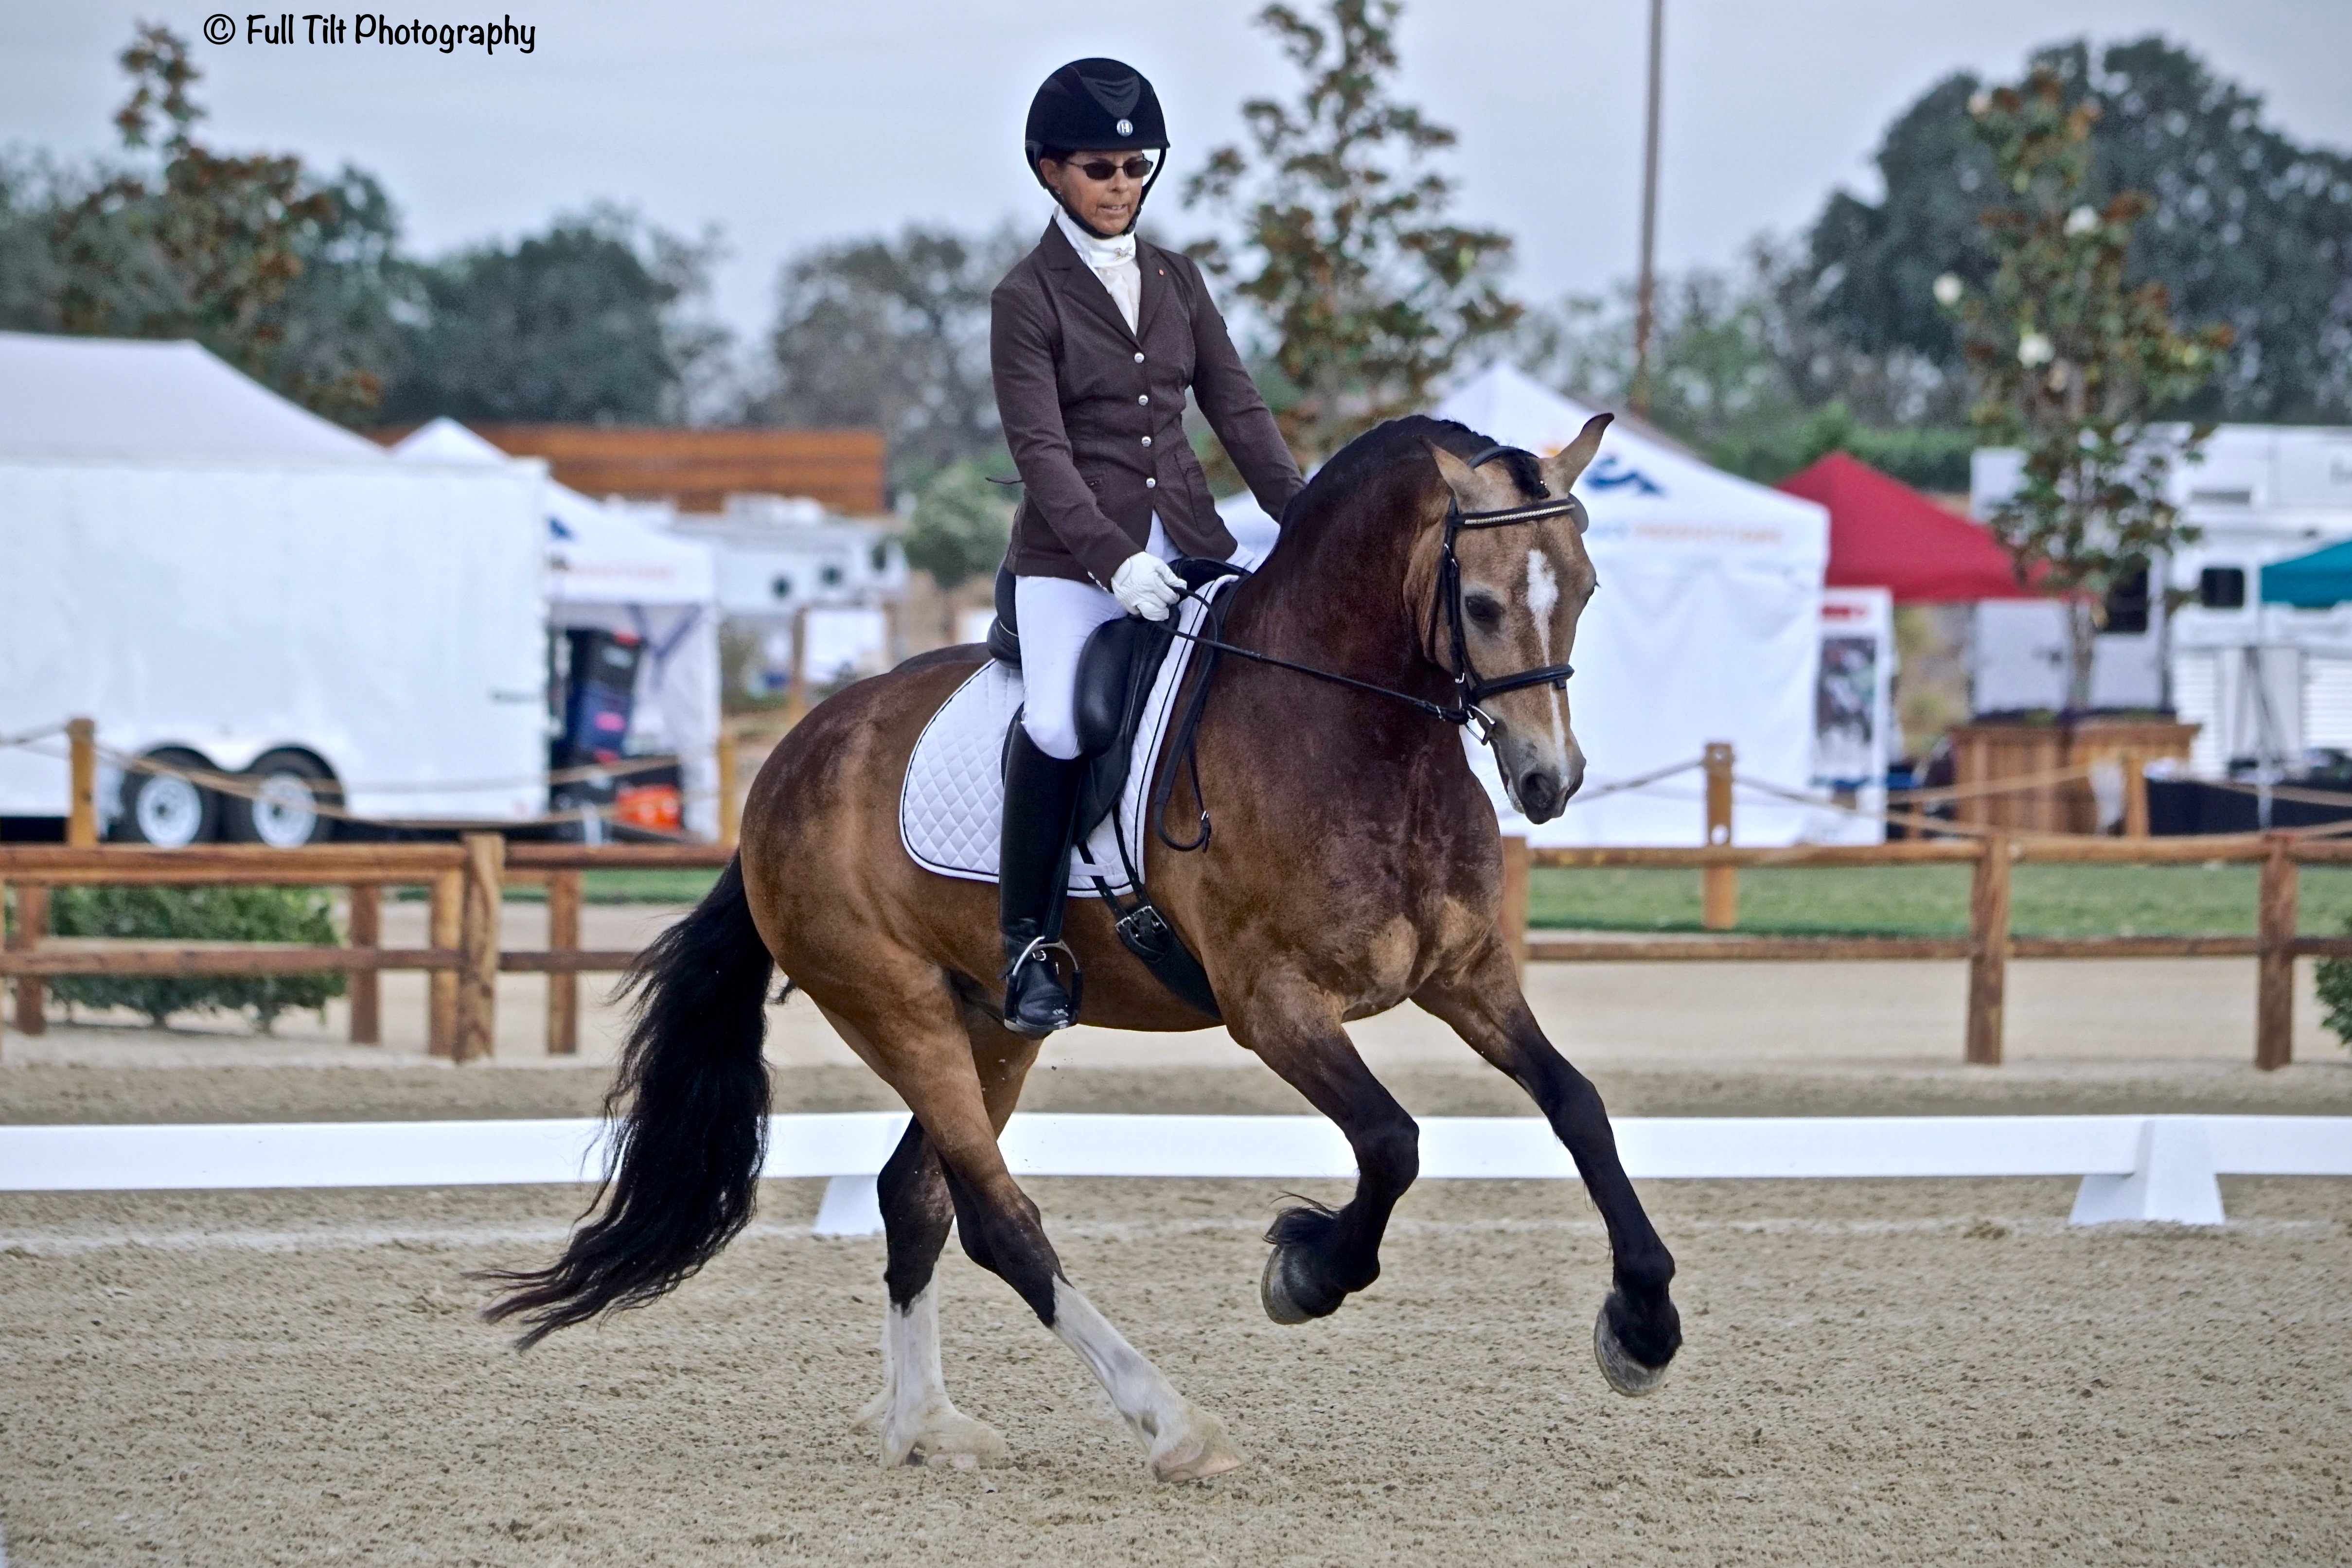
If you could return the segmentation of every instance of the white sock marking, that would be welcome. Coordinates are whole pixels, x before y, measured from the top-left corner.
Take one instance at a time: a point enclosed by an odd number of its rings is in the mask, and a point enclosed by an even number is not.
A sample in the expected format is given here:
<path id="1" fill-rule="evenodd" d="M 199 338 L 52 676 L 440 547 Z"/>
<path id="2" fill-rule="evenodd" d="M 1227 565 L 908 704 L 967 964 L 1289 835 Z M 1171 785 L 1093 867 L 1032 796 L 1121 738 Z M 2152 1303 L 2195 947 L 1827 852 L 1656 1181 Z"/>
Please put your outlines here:
<path id="1" fill-rule="evenodd" d="M 864 1414 L 866 1422 L 879 1427 L 882 1440 L 881 1461 L 886 1467 L 905 1463 L 916 1449 L 947 1448 L 966 1465 L 978 1458 L 1001 1458 L 1004 1446 L 992 1429 L 957 1412 L 944 1389 L 935 1280 L 901 1309 L 886 1303 L 881 1345 L 885 1366 L 885 1389 Z"/>
<path id="2" fill-rule="evenodd" d="M 1538 640 L 1541 664 L 1548 667 L 1554 663 L 1550 643 L 1551 618 L 1560 598 L 1557 576 L 1541 549 L 1530 549 L 1528 555 L 1528 601 Z M 1567 765 L 1567 735 L 1561 694 L 1557 685 L 1549 688 L 1552 736 L 1555 745 L 1555 759 L 1564 775 Z"/>
<path id="3" fill-rule="evenodd" d="M 1145 1442 L 1155 1475 L 1163 1479 L 1191 1479 L 1228 1469 L 1237 1463 L 1219 1423 L 1179 1395 L 1156 1366 L 1133 1348 L 1076 1287 L 1058 1278 L 1055 1281 L 1055 1333 L 1083 1358 L 1124 1418 Z"/>

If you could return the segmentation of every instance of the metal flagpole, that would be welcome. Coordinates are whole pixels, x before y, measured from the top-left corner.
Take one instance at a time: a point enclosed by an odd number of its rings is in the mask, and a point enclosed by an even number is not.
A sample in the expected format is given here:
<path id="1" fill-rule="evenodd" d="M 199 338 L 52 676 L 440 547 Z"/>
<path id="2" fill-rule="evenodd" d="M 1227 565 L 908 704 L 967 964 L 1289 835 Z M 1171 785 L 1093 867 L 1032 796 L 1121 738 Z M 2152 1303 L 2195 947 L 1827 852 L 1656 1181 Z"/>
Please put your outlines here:
<path id="1" fill-rule="evenodd" d="M 1654 252 L 1661 110 L 1664 0 L 1651 0 L 1648 65 L 1646 125 L 1639 270 L 1634 332 L 1635 363 L 1632 402 L 1635 412 L 1646 419 L 1650 411 L 1650 363 L 1654 317 Z"/>

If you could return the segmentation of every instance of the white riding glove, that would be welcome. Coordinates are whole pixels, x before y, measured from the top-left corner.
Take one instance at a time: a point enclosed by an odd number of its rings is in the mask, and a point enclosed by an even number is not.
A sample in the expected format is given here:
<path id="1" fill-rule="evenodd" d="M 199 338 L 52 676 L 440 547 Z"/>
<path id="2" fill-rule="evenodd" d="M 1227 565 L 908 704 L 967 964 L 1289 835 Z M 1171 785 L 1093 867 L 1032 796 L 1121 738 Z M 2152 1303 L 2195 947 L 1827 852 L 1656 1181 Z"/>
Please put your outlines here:
<path id="1" fill-rule="evenodd" d="M 1127 559 L 1115 574 L 1109 589 L 1124 611 L 1151 622 L 1163 621 L 1186 589 L 1183 580 L 1160 559 L 1148 552 L 1139 551 Z"/>

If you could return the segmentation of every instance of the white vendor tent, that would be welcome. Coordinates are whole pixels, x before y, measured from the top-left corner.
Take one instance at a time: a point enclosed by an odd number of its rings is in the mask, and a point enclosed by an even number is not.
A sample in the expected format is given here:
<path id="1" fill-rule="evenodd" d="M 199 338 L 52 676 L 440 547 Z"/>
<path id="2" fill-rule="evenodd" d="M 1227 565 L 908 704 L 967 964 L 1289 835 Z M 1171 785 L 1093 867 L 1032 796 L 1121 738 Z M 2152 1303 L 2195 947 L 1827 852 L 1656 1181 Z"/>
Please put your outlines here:
<path id="1" fill-rule="evenodd" d="M 1721 472 L 1620 420 L 1576 487 L 1593 519 L 1586 539 L 1601 583 L 1579 627 L 1570 694 L 1573 728 L 1588 758 L 1587 795 L 1539 828 L 1507 812 L 1484 748 L 1475 755 L 1511 832 L 1524 831 L 1538 844 L 1696 844 L 1704 836 L 1700 783 L 1693 774 L 1643 789 L 1604 794 L 1606 785 L 1696 758 L 1707 741 L 1731 741 L 1740 774 L 1798 792 L 1811 785 L 1828 520 L 1825 508 Z M 1595 411 L 1554 393 L 1517 371 L 1497 365 L 1470 381 L 1433 412 L 1505 443 L 1548 456 L 1566 444 Z M 1737 841 L 1784 844 L 1803 836 L 1815 811 L 1742 789 L 1734 817 Z"/>
<path id="2" fill-rule="evenodd" d="M 71 459 L 382 462 L 383 454 L 373 444 L 271 392 L 193 342 L 130 340 L 0 332 L 0 443 L 10 455 Z"/>
<path id="3" fill-rule="evenodd" d="M 712 838 L 718 831 L 716 753 L 720 719 L 719 628 L 713 555 L 709 547 L 666 533 L 618 509 L 550 481 L 546 486 L 549 614 L 552 626 L 633 632 L 644 642 L 629 741 L 632 751 L 675 752 L 681 760 L 688 830 Z M 440 417 L 409 434 L 393 449 L 400 459 L 507 464 L 515 460 L 457 422 Z"/>

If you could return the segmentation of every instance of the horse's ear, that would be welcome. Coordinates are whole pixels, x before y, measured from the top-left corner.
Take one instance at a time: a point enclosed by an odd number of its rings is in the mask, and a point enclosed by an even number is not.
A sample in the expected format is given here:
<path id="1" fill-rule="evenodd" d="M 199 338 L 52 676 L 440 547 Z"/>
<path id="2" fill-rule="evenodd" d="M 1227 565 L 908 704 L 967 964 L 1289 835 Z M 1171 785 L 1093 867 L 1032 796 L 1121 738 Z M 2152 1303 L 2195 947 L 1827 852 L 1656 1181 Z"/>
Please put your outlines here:
<path id="1" fill-rule="evenodd" d="M 1496 477 L 1504 469 L 1499 463 L 1489 469 L 1474 469 L 1470 465 L 1435 443 L 1425 443 L 1458 507 L 1465 511 L 1475 511 L 1513 505 L 1517 500 L 1506 480 Z"/>
<path id="2" fill-rule="evenodd" d="M 1573 441 L 1541 465 L 1541 475 L 1548 488 L 1556 496 L 1567 496 L 1575 481 L 1596 455 L 1605 431 L 1613 420 L 1613 414 L 1603 413 L 1591 416 Z"/>

